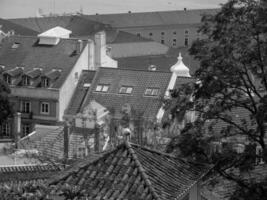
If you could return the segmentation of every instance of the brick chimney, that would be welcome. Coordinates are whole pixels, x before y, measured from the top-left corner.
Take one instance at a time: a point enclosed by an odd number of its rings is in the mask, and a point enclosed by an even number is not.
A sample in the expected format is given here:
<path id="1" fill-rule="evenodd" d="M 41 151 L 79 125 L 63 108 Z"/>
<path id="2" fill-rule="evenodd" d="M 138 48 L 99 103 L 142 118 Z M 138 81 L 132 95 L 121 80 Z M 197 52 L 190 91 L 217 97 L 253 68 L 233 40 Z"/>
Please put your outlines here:
<path id="1" fill-rule="evenodd" d="M 14 121 L 13 132 L 16 145 L 17 147 L 17 144 L 21 137 L 21 113 L 17 112 L 18 113 L 15 113 L 14 117 Z"/>
<path id="2" fill-rule="evenodd" d="M 95 60 L 96 68 L 103 66 L 104 62 L 105 62 L 106 52 L 106 33 L 103 31 L 96 33 L 95 36 Z"/>

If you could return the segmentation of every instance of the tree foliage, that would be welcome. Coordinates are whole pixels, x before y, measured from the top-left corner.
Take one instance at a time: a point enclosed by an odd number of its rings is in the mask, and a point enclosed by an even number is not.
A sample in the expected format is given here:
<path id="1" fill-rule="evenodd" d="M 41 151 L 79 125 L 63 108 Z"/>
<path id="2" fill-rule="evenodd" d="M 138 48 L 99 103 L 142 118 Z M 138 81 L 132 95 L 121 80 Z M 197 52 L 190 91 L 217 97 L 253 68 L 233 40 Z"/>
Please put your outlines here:
<path id="1" fill-rule="evenodd" d="M 0 78 L 0 124 L 2 124 L 7 118 L 12 116 L 13 111 L 12 106 L 9 101 L 8 94 L 10 94 L 10 90 L 7 84 Z"/>
<path id="2" fill-rule="evenodd" d="M 186 158 L 214 164 L 218 173 L 226 178 L 236 182 L 242 188 L 247 188 L 248 192 L 251 185 L 244 181 L 242 177 L 229 173 L 230 169 L 237 168 L 241 170 L 253 170 L 256 158 L 255 149 L 256 146 L 261 147 L 264 156 L 267 152 L 266 141 L 267 101 L 267 9 L 265 5 L 266 1 L 246 0 L 230 0 L 221 7 L 221 9 L 215 16 L 207 15 L 203 17 L 203 24 L 199 30 L 205 38 L 195 41 L 190 49 L 190 54 L 200 61 L 200 68 L 196 71 L 195 75 L 198 81 L 194 84 L 190 84 L 172 93 L 173 101 L 176 106 L 172 107 L 172 113 L 175 118 L 180 117 L 180 110 L 196 111 L 197 115 L 196 121 L 192 123 L 188 123 L 182 131 L 180 135 L 173 139 L 168 146 L 167 151 L 171 152 L 176 150 Z M 221 144 L 219 149 L 214 148 L 217 144 Z"/>

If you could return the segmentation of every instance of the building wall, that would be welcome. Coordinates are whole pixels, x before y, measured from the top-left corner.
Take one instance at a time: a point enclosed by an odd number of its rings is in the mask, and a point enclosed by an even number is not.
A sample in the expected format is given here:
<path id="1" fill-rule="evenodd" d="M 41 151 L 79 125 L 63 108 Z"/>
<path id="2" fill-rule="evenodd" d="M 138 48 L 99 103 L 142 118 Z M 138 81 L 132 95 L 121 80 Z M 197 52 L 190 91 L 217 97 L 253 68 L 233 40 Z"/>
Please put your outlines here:
<path id="1" fill-rule="evenodd" d="M 65 109 L 67 108 L 73 95 L 77 85 L 79 78 L 80 75 L 82 71 L 88 69 L 89 54 L 88 53 L 88 45 L 87 43 L 79 58 L 72 69 L 61 88 L 60 87 L 59 98 L 59 118 L 58 116 L 59 121 L 63 121 L 63 117 Z M 94 43 L 90 43 L 91 45 Z"/>
<path id="2" fill-rule="evenodd" d="M 139 35 L 146 38 L 152 39 L 160 43 L 162 43 L 163 40 L 165 45 L 176 48 L 177 47 L 184 47 L 185 45 L 185 32 L 187 29 L 188 33 L 189 43 L 188 42 L 189 47 L 191 45 L 193 40 L 194 40 L 201 36 L 197 33 L 198 27 L 201 25 L 197 24 L 194 24 L 196 25 L 173 25 L 165 26 L 145 27 L 139 27 L 123 28 L 119 28 L 122 30 L 137 35 Z M 176 40 L 176 44 L 174 44 L 174 39 Z"/>
<path id="3" fill-rule="evenodd" d="M 166 46 L 153 41 L 151 42 L 147 42 L 127 43 L 112 44 L 108 45 L 111 47 L 111 54 L 113 58 L 132 57 L 136 56 L 153 55 L 157 55 L 166 54 L 168 50 L 168 47 Z"/>

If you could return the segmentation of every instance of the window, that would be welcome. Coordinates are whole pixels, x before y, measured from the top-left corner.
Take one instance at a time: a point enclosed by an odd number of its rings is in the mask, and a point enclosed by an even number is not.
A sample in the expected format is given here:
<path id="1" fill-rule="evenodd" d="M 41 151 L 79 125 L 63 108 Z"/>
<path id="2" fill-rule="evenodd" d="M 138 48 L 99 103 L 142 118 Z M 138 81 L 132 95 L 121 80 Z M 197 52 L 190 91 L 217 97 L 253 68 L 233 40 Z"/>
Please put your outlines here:
<path id="1" fill-rule="evenodd" d="M 1 135 L 4 137 L 10 137 L 11 135 L 11 128 L 9 123 L 3 123 L 1 127 Z"/>
<path id="2" fill-rule="evenodd" d="M 31 103 L 28 101 L 22 101 L 21 106 L 21 112 L 24 113 L 30 113 L 31 109 Z"/>
<path id="3" fill-rule="evenodd" d="M 51 105 L 47 102 L 42 102 L 41 105 L 41 114 L 49 114 L 49 105 Z"/>
<path id="4" fill-rule="evenodd" d="M 141 37 L 141 34 L 139 33 L 136 34 L 138 35 L 136 36 Z"/>
<path id="5" fill-rule="evenodd" d="M 15 44 L 14 42 L 11 48 L 13 49 L 17 49 L 19 47 L 20 43 L 15 42 Z"/>
<path id="6" fill-rule="evenodd" d="M 23 85 L 25 86 L 29 86 L 30 84 L 30 78 L 28 76 L 24 76 L 23 79 Z"/>
<path id="7" fill-rule="evenodd" d="M 163 40 L 161 40 L 161 44 L 164 44 L 166 42 Z"/>
<path id="8" fill-rule="evenodd" d="M 184 46 L 188 46 L 189 40 L 190 39 L 186 38 L 185 37 Z"/>
<path id="9" fill-rule="evenodd" d="M 176 31 L 175 32 L 174 30 L 173 35 L 176 35 Z"/>
<path id="10" fill-rule="evenodd" d="M 153 36 L 153 32 L 152 34 L 150 31 L 149 36 Z"/>
<path id="11" fill-rule="evenodd" d="M 145 94 L 143 95 L 148 96 L 158 96 L 159 92 L 159 88 L 148 88 L 145 90 Z"/>
<path id="12" fill-rule="evenodd" d="M 133 90 L 133 87 L 126 86 L 122 86 L 120 89 L 119 93 L 122 94 L 131 94 Z"/>
<path id="13" fill-rule="evenodd" d="M 189 31 L 187 30 L 185 30 L 185 35 L 184 42 L 184 46 L 188 46 L 189 44 Z"/>
<path id="14" fill-rule="evenodd" d="M 29 134 L 30 132 L 30 124 L 23 124 L 22 127 L 22 135 L 23 137 Z"/>
<path id="15" fill-rule="evenodd" d="M 164 34 L 165 36 L 165 32 L 161 32 L 162 37 Z"/>
<path id="16" fill-rule="evenodd" d="M 110 85 L 104 84 L 98 84 L 95 90 L 97 92 L 108 92 L 109 86 Z"/>
<path id="17" fill-rule="evenodd" d="M 5 74 L 4 76 L 4 80 L 7 84 L 11 84 L 11 76 L 9 74 Z"/>
<path id="18" fill-rule="evenodd" d="M 176 46 L 176 39 L 173 39 L 173 46 Z"/>
<path id="19" fill-rule="evenodd" d="M 42 79 L 42 87 L 49 87 L 49 79 L 45 77 L 43 78 Z"/>

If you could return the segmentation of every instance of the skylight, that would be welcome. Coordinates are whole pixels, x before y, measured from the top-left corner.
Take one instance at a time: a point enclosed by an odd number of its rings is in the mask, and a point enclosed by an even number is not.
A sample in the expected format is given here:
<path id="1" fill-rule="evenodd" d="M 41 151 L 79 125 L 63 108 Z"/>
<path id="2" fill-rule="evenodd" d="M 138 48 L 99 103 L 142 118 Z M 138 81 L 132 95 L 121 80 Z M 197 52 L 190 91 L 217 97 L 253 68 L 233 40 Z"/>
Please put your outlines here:
<path id="1" fill-rule="evenodd" d="M 145 94 L 143 95 L 148 96 L 158 96 L 159 94 L 159 88 L 148 88 L 145 90 Z"/>
<path id="2" fill-rule="evenodd" d="M 13 49 L 17 49 L 19 46 L 21 44 L 16 42 L 12 44 L 11 48 Z"/>
<path id="3" fill-rule="evenodd" d="M 104 84 L 98 84 L 95 90 L 97 92 L 108 92 L 109 86 L 110 85 Z"/>
<path id="4" fill-rule="evenodd" d="M 119 91 L 120 94 L 131 94 L 133 90 L 133 87 L 129 86 L 122 86 Z"/>

